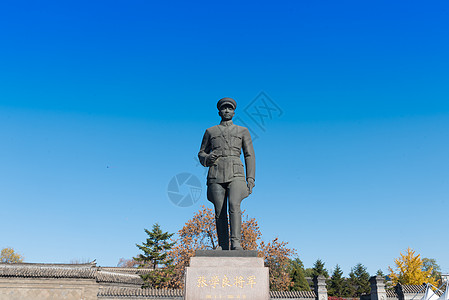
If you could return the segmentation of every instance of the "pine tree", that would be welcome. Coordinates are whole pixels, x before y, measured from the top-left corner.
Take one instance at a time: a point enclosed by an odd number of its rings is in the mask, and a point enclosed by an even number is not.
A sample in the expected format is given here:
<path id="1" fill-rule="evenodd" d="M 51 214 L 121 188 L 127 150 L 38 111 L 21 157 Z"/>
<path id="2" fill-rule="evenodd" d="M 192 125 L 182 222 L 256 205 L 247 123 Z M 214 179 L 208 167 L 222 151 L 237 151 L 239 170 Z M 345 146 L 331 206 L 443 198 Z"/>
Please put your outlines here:
<path id="1" fill-rule="evenodd" d="M 313 268 L 305 268 L 304 271 L 306 279 L 307 277 L 312 278 L 313 278 L 313 274 L 314 274 Z"/>
<path id="2" fill-rule="evenodd" d="M 346 297 L 349 295 L 349 291 L 347 283 L 344 277 L 342 277 L 343 273 L 343 272 L 338 264 L 337 264 L 332 274 L 328 284 L 329 288 L 328 289 L 329 296 L 342 297 Z"/>
<path id="3" fill-rule="evenodd" d="M 328 271 L 324 268 L 325 264 L 321 259 L 317 259 L 313 266 L 314 267 L 310 269 L 306 269 L 305 273 L 310 276 L 306 276 L 308 277 L 312 277 L 313 278 L 321 275 L 328 279 L 329 276 Z M 313 291 L 314 287 L 314 283 L 312 281 L 310 284 L 310 287 Z"/>
<path id="4" fill-rule="evenodd" d="M 290 260 L 289 273 L 293 284 L 290 288 L 290 290 L 297 291 L 310 291 L 310 288 L 308 283 L 305 277 L 304 268 L 304 266 L 302 262 L 299 258 L 297 258 L 293 260 Z"/>
<path id="5" fill-rule="evenodd" d="M 363 294 L 367 294 L 370 293 L 370 285 L 369 280 L 370 276 L 366 269 L 367 268 L 360 263 L 359 263 L 354 267 L 352 268 L 348 278 L 350 290 L 350 295 L 354 297 L 359 297 Z"/>
<path id="6" fill-rule="evenodd" d="M 132 259 L 140 263 L 139 268 L 146 267 L 150 267 L 154 270 L 148 274 L 142 275 L 144 282 L 144 287 L 158 288 L 164 286 L 164 284 L 170 280 L 170 276 L 173 271 L 172 260 L 167 256 L 167 252 L 172 248 L 175 243 L 167 241 L 174 235 L 167 232 L 162 232 L 160 225 L 156 223 L 153 227 L 152 231 L 145 229 L 145 231 L 149 237 L 145 240 L 147 241 L 141 245 L 137 244 L 136 245 L 143 253 Z"/>
<path id="7" fill-rule="evenodd" d="M 324 268 L 325 264 L 321 259 L 317 259 L 317 260 L 314 265 L 312 269 L 313 269 L 313 277 L 321 275 L 325 277 L 326 278 L 330 277 L 329 276 L 328 271 Z"/>

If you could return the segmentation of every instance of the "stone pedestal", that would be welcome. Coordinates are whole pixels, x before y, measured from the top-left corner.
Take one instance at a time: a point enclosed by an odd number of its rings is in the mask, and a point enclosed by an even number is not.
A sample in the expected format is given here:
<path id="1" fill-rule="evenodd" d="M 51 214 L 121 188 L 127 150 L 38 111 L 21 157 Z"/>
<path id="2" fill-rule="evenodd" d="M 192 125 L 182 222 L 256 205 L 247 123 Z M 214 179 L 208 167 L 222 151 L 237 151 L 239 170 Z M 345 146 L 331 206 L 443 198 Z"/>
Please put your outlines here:
<path id="1" fill-rule="evenodd" d="M 185 287 L 185 300 L 222 299 L 243 299 L 266 300 L 270 299 L 269 290 L 269 277 L 268 268 L 264 267 L 263 259 L 258 257 L 256 251 L 226 251 L 213 250 L 209 251 L 197 251 L 195 257 L 191 257 L 190 266 L 186 268 Z"/>

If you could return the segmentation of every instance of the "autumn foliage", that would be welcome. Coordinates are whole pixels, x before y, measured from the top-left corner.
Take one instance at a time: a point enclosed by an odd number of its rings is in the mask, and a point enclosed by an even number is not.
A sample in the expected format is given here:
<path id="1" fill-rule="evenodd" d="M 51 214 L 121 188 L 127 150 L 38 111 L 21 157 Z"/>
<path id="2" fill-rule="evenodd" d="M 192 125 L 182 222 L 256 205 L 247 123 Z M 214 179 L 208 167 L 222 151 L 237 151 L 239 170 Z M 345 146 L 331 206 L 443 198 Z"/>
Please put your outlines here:
<path id="1" fill-rule="evenodd" d="M 173 260 L 174 270 L 174 275 L 172 279 L 169 283 L 169 287 L 174 288 L 182 288 L 185 269 L 189 264 L 190 258 L 195 255 L 195 250 L 210 250 L 218 248 L 218 241 L 216 233 L 215 220 L 214 213 L 212 209 L 202 206 L 200 210 L 189 220 L 185 224 L 182 229 L 178 231 L 178 239 L 176 244 L 170 251 L 168 255 Z M 289 257 L 295 254 L 296 251 L 287 247 L 287 242 L 279 241 L 277 238 L 272 241 L 267 243 L 260 241 L 262 236 L 257 222 L 254 218 L 250 218 L 243 214 L 242 229 L 242 236 L 241 245 L 246 250 L 258 250 L 258 257 L 263 257 L 265 262 L 265 266 L 269 268 L 270 276 L 270 289 L 275 290 L 288 290 L 292 283 L 291 279 L 288 273 Z"/>
<path id="2" fill-rule="evenodd" d="M 23 256 L 19 254 L 12 248 L 3 248 L 0 253 L 0 262 L 3 263 L 19 263 L 23 262 Z"/>
<path id="3" fill-rule="evenodd" d="M 279 241 L 277 237 L 271 242 L 266 243 L 262 241 L 259 246 L 258 250 L 260 256 L 264 258 L 265 266 L 269 268 L 270 279 L 270 290 L 288 290 L 293 283 L 287 270 L 289 266 L 290 262 L 289 257 L 294 255 L 296 253 L 295 249 L 286 248 L 288 243 L 283 241 Z"/>
<path id="4" fill-rule="evenodd" d="M 390 274 L 389 275 L 394 284 L 399 283 L 409 285 L 420 285 L 424 283 L 429 283 L 436 286 L 436 282 L 434 278 L 432 278 L 432 267 L 427 270 L 423 270 L 423 262 L 419 254 L 416 256 L 415 251 L 409 248 L 408 247 L 405 254 L 400 253 L 400 258 L 395 259 L 396 271 L 389 267 Z"/>

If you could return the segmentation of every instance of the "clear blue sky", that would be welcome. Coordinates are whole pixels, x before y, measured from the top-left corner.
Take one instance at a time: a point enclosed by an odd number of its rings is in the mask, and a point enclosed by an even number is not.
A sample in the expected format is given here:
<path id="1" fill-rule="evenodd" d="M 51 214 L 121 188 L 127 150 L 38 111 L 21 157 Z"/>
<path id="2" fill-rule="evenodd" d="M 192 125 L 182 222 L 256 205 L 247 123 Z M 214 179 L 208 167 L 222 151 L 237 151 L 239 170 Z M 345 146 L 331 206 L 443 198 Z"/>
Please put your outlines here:
<path id="1" fill-rule="evenodd" d="M 167 231 L 176 232 L 203 204 L 211 207 L 203 194 L 199 202 L 188 208 L 177 207 L 167 198 L 167 184 L 173 176 L 182 172 L 193 173 L 205 185 L 204 170 L 196 165 L 195 159 L 205 129 L 220 122 L 215 105 L 220 97 L 234 97 L 238 103 L 236 114 L 258 135 L 255 145 L 257 164 L 255 192 L 241 204 L 251 217 L 257 218 L 265 239 L 280 238 L 296 249 L 307 268 L 320 257 L 331 270 L 338 262 L 347 276 L 352 266 L 361 261 L 373 275 L 380 267 L 384 271 L 409 246 L 425 257 L 435 258 L 445 272 L 449 272 L 448 240 L 449 166 L 449 1 L 437 1 L 227 1 L 218 3 L 209 1 L 3 1 L 0 7 L 0 248 L 10 246 L 23 254 L 28 262 L 68 262 L 72 259 L 96 259 L 101 266 L 116 265 L 120 257 L 130 258 L 139 252 L 135 245 L 145 239 L 144 229 L 157 222 Z M 244 113 L 244 109 L 263 90 L 284 111 L 267 122 L 264 132 Z"/>

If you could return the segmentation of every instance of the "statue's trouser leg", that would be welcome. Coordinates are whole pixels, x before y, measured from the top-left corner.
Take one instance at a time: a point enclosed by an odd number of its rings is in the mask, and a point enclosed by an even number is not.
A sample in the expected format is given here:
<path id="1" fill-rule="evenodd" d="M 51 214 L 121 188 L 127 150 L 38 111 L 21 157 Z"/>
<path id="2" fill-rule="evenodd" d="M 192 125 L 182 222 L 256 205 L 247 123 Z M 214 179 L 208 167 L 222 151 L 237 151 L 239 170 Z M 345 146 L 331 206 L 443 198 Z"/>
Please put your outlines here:
<path id="1" fill-rule="evenodd" d="M 209 185 L 207 192 L 208 200 L 214 203 L 216 224 L 218 239 L 219 246 L 224 250 L 229 250 L 229 234 L 227 214 L 227 203 L 226 190 L 225 185 L 215 183 Z"/>
<path id="2" fill-rule="evenodd" d="M 231 238 L 231 249 L 240 247 L 241 237 L 241 227 L 242 219 L 240 206 L 241 202 L 244 198 L 248 196 L 248 190 L 246 182 L 242 180 L 236 180 L 229 183 L 228 187 L 229 209 L 230 226 Z"/>

